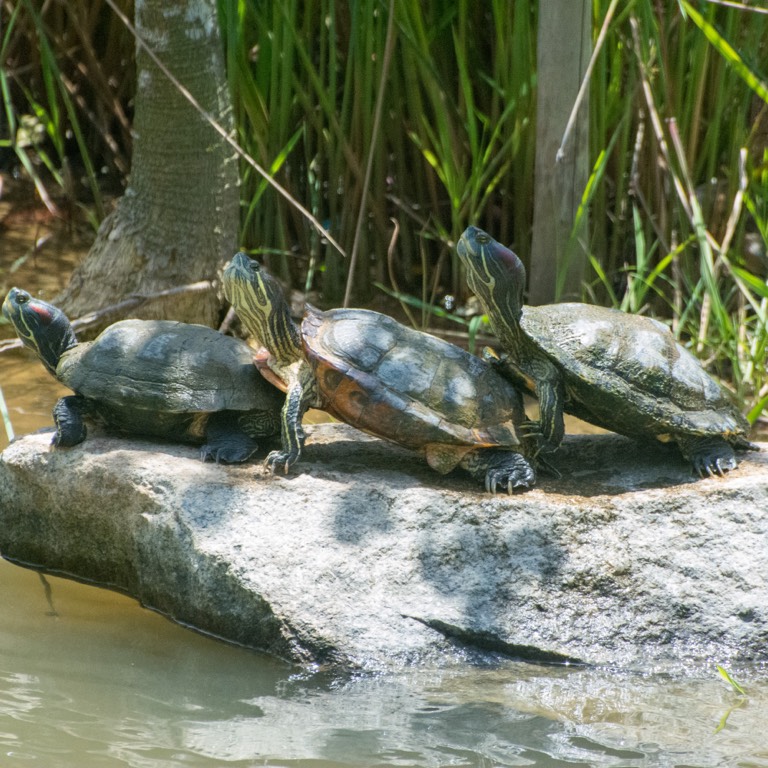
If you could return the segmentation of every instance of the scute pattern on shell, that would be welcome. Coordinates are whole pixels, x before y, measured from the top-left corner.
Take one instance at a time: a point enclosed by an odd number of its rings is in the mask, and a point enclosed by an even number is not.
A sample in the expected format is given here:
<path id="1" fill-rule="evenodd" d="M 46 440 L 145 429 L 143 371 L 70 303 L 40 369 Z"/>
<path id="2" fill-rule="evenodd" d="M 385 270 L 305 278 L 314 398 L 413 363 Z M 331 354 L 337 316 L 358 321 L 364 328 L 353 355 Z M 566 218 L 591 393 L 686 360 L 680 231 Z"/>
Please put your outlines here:
<path id="1" fill-rule="evenodd" d="M 204 326 L 167 321 L 125 320 L 112 325 L 92 342 L 79 344 L 62 356 L 57 372 L 61 382 L 85 397 L 121 407 L 131 407 L 164 412 L 175 412 L 264 409 L 271 403 L 279 409 L 279 395 L 258 373 L 253 363 L 250 348 L 243 342 Z"/>
<path id="2" fill-rule="evenodd" d="M 301 326 L 308 360 L 314 369 L 325 408 L 347 422 L 368 432 L 416 449 L 437 443 L 459 446 L 486 446 L 513 447 L 519 444 L 515 425 L 522 419 L 522 402 L 517 391 L 488 364 L 453 345 L 436 337 L 409 329 L 384 315 L 366 310 L 332 310 L 325 313 L 309 311 Z"/>
<path id="3" fill-rule="evenodd" d="M 589 407 L 610 412 L 610 419 L 618 425 L 630 413 L 620 405 L 629 401 L 637 405 L 641 412 L 658 421 L 661 428 L 694 434 L 723 433 L 746 433 L 750 426 L 732 403 L 725 392 L 704 370 L 696 358 L 676 341 L 666 326 L 649 318 L 591 305 L 564 303 L 539 307 L 525 307 L 521 323 L 524 330 L 566 374 L 566 384 L 579 392 L 580 399 Z M 613 398 L 620 398 L 613 410 Z"/>

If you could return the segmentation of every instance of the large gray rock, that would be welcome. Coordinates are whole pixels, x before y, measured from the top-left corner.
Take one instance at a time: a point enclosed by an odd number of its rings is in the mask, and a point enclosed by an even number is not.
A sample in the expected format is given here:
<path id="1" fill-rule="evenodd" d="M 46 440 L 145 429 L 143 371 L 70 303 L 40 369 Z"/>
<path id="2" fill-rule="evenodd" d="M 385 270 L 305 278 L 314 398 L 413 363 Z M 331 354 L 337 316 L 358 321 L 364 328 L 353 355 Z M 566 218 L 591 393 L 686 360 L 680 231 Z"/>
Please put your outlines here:
<path id="1" fill-rule="evenodd" d="M 0 552 L 10 559 L 126 591 L 146 605 L 201 631 L 303 663 L 338 663 L 372 668 L 403 662 L 446 660 L 473 654 L 498 653 L 535 660 L 568 660 L 627 665 L 712 659 L 721 663 L 768 658 L 768 452 L 749 454 L 730 476 L 696 481 L 673 448 L 648 447 L 611 435 L 569 437 L 558 461 L 564 478 L 541 478 L 538 488 L 523 495 L 490 497 L 459 472 L 443 479 L 412 454 L 337 424 L 312 427 L 304 462 L 292 476 L 269 476 L 260 466 L 228 467 L 200 463 L 194 448 L 96 436 L 74 449 L 51 450 L 49 433 L 28 436 L 12 444 L 0 458 Z"/>

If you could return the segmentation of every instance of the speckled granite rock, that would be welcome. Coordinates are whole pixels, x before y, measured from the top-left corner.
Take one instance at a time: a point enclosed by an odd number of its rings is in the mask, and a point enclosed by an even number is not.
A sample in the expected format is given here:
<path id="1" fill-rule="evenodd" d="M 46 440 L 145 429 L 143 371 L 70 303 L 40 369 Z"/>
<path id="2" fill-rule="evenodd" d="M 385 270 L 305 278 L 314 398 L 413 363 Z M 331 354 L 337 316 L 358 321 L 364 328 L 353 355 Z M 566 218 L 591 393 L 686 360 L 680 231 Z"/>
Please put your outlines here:
<path id="1" fill-rule="evenodd" d="M 562 479 L 543 477 L 534 491 L 512 497 L 487 495 L 460 472 L 442 479 L 416 456 L 339 424 L 312 426 L 303 463 L 291 477 L 271 476 L 259 466 L 227 467 L 199 463 L 195 448 L 97 436 L 70 450 L 51 450 L 49 434 L 30 435 L 14 443 L 0 456 L 0 553 L 13 560 L 119 589 L 180 622 L 224 639 L 271 652 L 300 663 L 330 663 L 371 668 L 490 654 L 554 661 L 574 660 L 628 666 L 655 663 L 768 658 L 768 452 L 746 454 L 739 469 L 726 478 L 695 480 L 675 449 L 641 445 L 613 435 L 569 436 L 558 458 Z"/>

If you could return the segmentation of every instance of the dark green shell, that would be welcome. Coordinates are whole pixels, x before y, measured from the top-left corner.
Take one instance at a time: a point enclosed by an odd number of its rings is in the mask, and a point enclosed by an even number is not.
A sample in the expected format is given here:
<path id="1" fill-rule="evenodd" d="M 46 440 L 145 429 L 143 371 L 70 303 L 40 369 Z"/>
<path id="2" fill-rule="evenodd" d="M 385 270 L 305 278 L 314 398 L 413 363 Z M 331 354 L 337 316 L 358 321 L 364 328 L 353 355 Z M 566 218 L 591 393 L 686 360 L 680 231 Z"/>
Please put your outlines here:
<path id="1" fill-rule="evenodd" d="M 538 307 L 524 306 L 521 323 L 523 330 L 564 373 L 565 385 L 572 402 L 582 403 L 591 413 L 591 419 L 615 430 L 698 435 L 745 435 L 750 425 L 735 407 L 727 393 L 704 370 L 697 359 L 676 341 L 666 326 L 652 319 L 601 307 L 577 303 L 564 303 Z"/>
<path id="2" fill-rule="evenodd" d="M 315 373 L 323 408 L 349 424 L 375 435 L 414 449 L 432 446 L 495 447 L 517 447 L 520 443 L 516 429 L 523 417 L 522 401 L 517 391 L 488 364 L 450 343 L 433 336 L 406 327 L 387 316 L 368 310 L 339 309 L 326 312 L 308 311 L 301 328 L 307 357 Z M 438 468 L 446 472 L 461 459 L 462 451 L 443 449 Z"/>
<path id="3" fill-rule="evenodd" d="M 204 326 L 170 321 L 126 320 L 112 325 L 92 342 L 79 344 L 63 354 L 57 368 L 57 378 L 78 394 L 107 406 L 167 413 L 264 410 L 270 406 L 279 409 L 282 396 L 260 376 L 252 361 L 252 352 L 246 343 Z"/>

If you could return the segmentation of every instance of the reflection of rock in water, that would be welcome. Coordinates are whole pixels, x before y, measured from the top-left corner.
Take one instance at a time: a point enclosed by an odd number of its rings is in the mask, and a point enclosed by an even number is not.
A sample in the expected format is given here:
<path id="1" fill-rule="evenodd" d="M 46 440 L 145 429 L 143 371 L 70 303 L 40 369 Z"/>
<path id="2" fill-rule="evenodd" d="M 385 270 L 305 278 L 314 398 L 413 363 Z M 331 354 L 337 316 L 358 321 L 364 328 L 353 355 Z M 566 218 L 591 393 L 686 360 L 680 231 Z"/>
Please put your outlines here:
<path id="1" fill-rule="evenodd" d="M 45 598 L 48 604 L 50 610 L 46 614 L 53 617 L 58 616 L 58 614 L 53 603 L 51 583 L 42 572 L 38 572 L 39 579 L 43 587 Z"/>
<path id="2" fill-rule="evenodd" d="M 464 667 L 447 670 L 410 670 L 406 673 L 354 678 L 341 684 L 335 681 L 326 687 L 318 677 L 287 684 L 281 697 L 259 696 L 249 700 L 259 709 L 256 715 L 216 723 L 195 721 L 184 732 L 185 743 L 197 751 L 208 750 L 234 761 L 254 759 L 254 743 L 259 745 L 258 757 L 299 761 L 313 759 L 341 765 L 446 765 L 450 755 L 465 765 L 507 766 L 565 761 L 579 765 L 643 765 L 648 764 L 733 765 L 761 757 L 762 745 L 754 735 L 762 731 L 768 697 L 768 679 L 755 680 L 754 708 L 748 706 L 733 715 L 726 738 L 719 743 L 711 737 L 721 717 L 733 704 L 732 694 L 714 677 L 682 678 L 650 673 L 624 673 L 610 670 L 539 667 L 510 663 L 492 668 Z"/>

